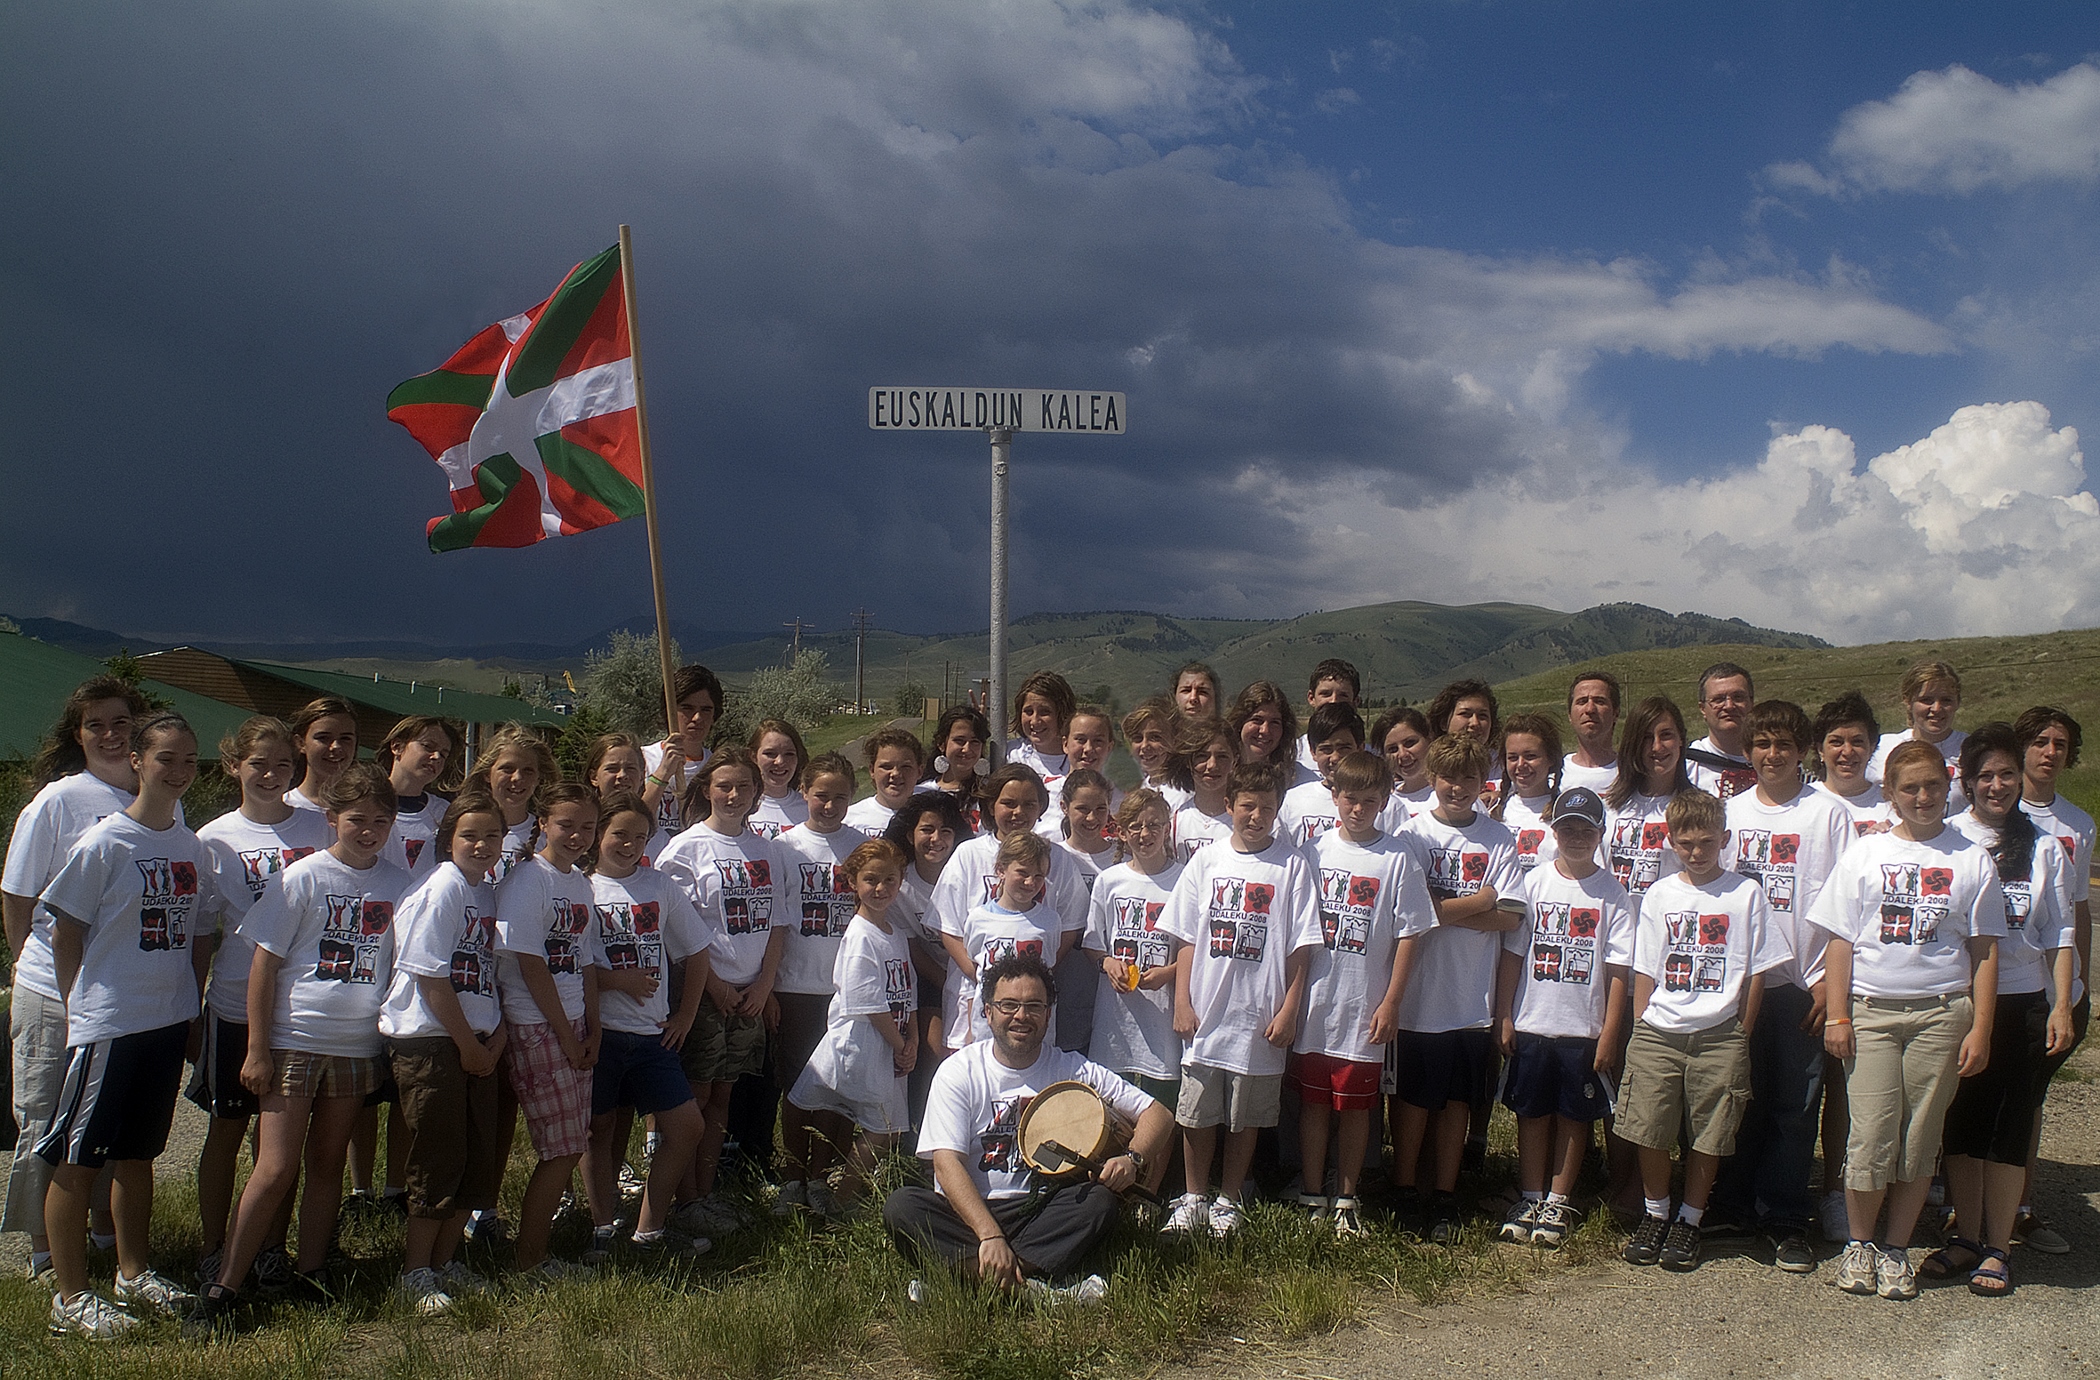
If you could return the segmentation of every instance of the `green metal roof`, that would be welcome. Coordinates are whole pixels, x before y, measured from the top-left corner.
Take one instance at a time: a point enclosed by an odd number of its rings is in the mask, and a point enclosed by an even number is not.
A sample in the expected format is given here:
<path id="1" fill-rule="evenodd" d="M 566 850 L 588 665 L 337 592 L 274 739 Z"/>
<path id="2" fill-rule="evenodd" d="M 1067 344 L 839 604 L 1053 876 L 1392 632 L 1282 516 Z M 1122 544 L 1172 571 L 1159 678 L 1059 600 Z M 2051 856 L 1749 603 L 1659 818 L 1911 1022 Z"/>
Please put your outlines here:
<path id="1" fill-rule="evenodd" d="M 66 699 L 80 683 L 109 669 L 103 662 L 24 635 L 0 633 L 0 758 L 31 758 L 62 713 Z M 243 709 L 150 679 L 140 682 L 143 691 L 164 700 L 191 722 L 206 756 L 215 753 L 218 742 L 249 716 Z"/>
<path id="2" fill-rule="evenodd" d="M 558 726 L 565 722 L 563 716 L 520 700 L 416 682 L 404 682 L 262 661 L 236 661 L 240 665 L 329 694 L 389 711 L 400 716 L 436 715 L 474 723 L 520 722 L 524 724 Z"/>

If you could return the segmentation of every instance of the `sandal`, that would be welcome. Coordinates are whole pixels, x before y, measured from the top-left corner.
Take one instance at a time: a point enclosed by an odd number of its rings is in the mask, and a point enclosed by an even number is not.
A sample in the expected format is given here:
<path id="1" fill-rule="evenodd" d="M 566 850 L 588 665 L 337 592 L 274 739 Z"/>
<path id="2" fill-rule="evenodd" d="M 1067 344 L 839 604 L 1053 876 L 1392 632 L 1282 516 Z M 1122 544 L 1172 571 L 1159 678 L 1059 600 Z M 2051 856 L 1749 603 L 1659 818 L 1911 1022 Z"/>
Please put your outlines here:
<path id="1" fill-rule="evenodd" d="M 1958 1236 L 1950 1237 L 1943 1247 L 1928 1254 L 1919 1264 L 1918 1273 L 1931 1279 L 1948 1279 L 1972 1274 L 1990 1253 L 1981 1244 Z M 1960 1251 L 1973 1259 L 1967 1264 L 1958 1264 L 1950 1253 Z"/>
<path id="2" fill-rule="evenodd" d="M 2008 1253 L 1998 1248 L 1983 1248 L 1978 1266 L 1969 1275 L 1968 1288 L 1974 1294 L 1984 1297 L 2004 1297 L 2013 1291 Z M 2000 1265 L 1999 1270 L 1988 1270 L 1984 1267 L 1994 1261 Z"/>

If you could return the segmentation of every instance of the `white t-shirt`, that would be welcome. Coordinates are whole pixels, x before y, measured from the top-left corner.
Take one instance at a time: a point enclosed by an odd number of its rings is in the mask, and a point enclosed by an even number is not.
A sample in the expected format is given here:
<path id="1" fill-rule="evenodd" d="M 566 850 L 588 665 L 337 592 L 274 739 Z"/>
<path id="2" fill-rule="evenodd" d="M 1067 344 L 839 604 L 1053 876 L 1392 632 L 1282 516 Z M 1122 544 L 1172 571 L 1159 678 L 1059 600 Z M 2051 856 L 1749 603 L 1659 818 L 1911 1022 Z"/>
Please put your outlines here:
<path id="1" fill-rule="evenodd" d="M 1958 773 L 1960 751 L 1968 736 L 1964 730 L 1955 729 L 1943 741 L 1935 745 L 1945 760 L 1949 778 L 1949 792 L 1946 814 L 1949 818 L 1967 808 L 1969 803 L 1961 788 Z M 1864 774 L 1869 781 L 1878 784 L 1884 783 L 1886 760 L 1895 747 L 1916 737 L 1914 731 L 1907 729 L 1900 732 L 1883 734 Z"/>
<path id="2" fill-rule="evenodd" d="M 807 822 L 808 808 L 806 800 L 799 792 L 791 791 L 781 796 L 762 795 L 747 822 L 747 827 L 753 832 L 770 839 L 778 839 L 789 830 Z"/>
<path id="3" fill-rule="evenodd" d="M 1553 860 L 1557 855 L 1557 840 L 1544 815 L 1550 798 L 1542 795 L 1534 797 L 1511 797 L 1505 802 L 1501 821 L 1510 831 L 1515 842 L 1516 858 L 1520 870 L 1527 873 L 1539 865 Z"/>
<path id="4" fill-rule="evenodd" d="M 1063 776 L 1069 771 L 1069 757 L 1064 753 L 1044 754 L 1025 738 L 1007 739 L 1002 760 L 1007 763 L 1020 763 L 1028 766 L 1046 781 Z"/>
<path id="5" fill-rule="evenodd" d="M 840 944 L 857 909 L 857 900 L 845 874 L 844 861 L 868 836 L 848 823 L 825 835 L 804 824 L 784 833 L 775 845 L 782 869 L 781 894 L 788 923 L 786 945 L 777 972 L 775 991 L 809 995 L 830 995 L 833 991 L 833 970 Z"/>
<path id="6" fill-rule="evenodd" d="M 257 946 L 281 957 L 269 1048 L 348 1057 L 374 1057 L 380 1052 L 378 1013 L 391 982 L 396 908 L 411 886 L 407 873 L 383 860 L 360 872 L 324 850 L 291 864 L 257 899 L 241 922 L 240 931 Z"/>
<path id="7" fill-rule="evenodd" d="M 515 825 L 507 826 L 500 855 L 491 873 L 491 884 L 500 884 L 516 866 L 535 854 L 540 837 L 536 819 L 529 814 Z"/>
<path id="8" fill-rule="evenodd" d="M 1399 1026 L 1404 1030 L 1427 1033 L 1486 1027 L 1492 1023 L 1496 975 L 1502 944 L 1502 933 L 1437 924 L 1416 944 L 1414 968 L 1402 1001 Z M 1402 836 L 1417 852 L 1431 897 L 1440 900 L 1475 895 L 1483 885 L 1492 886 L 1499 897 L 1519 897 L 1523 874 L 1516 864 L 1514 839 L 1504 825 L 1477 809 L 1470 824 L 1456 828 L 1437 819 L 1432 809 L 1415 815 Z"/>
<path id="9" fill-rule="evenodd" d="M 2005 900 L 2005 933 L 1998 943 L 1999 968 L 1997 992 L 2001 995 L 2053 991 L 2052 951 L 2073 945 L 2073 911 L 2066 856 L 2060 844 L 2046 832 L 2037 836 L 2027 878 L 1999 881 Z M 1996 841 L 1997 831 L 1981 822 L 1971 809 L 1947 822 L 1986 851 Z"/>
<path id="10" fill-rule="evenodd" d="M 895 813 L 895 809 L 881 803 L 878 797 L 871 795 L 850 805 L 844 818 L 844 826 L 858 831 L 866 838 L 878 837 L 884 832 Z"/>
<path id="11" fill-rule="evenodd" d="M 1607 809 L 1607 821 L 1603 837 L 1604 863 L 1628 893 L 1636 920 L 1640 913 L 1643 895 L 1662 877 L 1681 871 L 1681 863 L 1669 842 L 1665 815 L 1670 796 L 1634 793 L 1623 807 Z"/>
<path id="12" fill-rule="evenodd" d="M 2023 799 L 2020 806 L 2043 832 L 2055 838 L 2069 859 L 2070 898 L 2074 902 L 2089 901 L 2089 881 L 2095 841 L 2095 823 L 2092 816 L 2059 793 L 2049 804 L 2043 806 Z"/>
<path id="13" fill-rule="evenodd" d="M 778 844 L 746 830 L 734 835 L 719 833 L 704 820 L 679 835 L 656 866 L 683 888 L 707 927 L 713 974 L 736 989 L 750 985 L 760 975 L 775 920 L 788 920 L 781 904 L 786 882 Z"/>
<path id="14" fill-rule="evenodd" d="M 1771 922 L 1789 949 L 1789 962 L 1769 972 L 1766 984 L 1788 983 L 1806 990 L 1824 978 L 1822 952 L 1828 937 L 1808 923 L 1808 915 L 1838 859 L 1854 839 L 1850 817 L 1831 795 L 1804 788 L 1783 806 L 1767 806 L 1755 788 L 1730 798 L 1726 806 L 1727 843 L 1720 858 L 1723 868 L 1756 881 L 1764 892 Z"/>
<path id="15" fill-rule="evenodd" d="M 1574 753 L 1564 756 L 1561 773 L 1561 787 L 1563 791 L 1580 787 L 1592 790 L 1601 797 L 1616 781 L 1618 770 L 1616 758 L 1611 766 L 1592 767 L 1576 763 Z"/>
<path id="16" fill-rule="evenodd" d="M 1715 795 L 1725 802 L 1737 795 L 1754 791 L 1757 784 L 1756 774 L 1743 755 L 1722 751 L 1710 735 L 1692 743 L 1686 757 L 1686 769 L 1694 787 Z M 1727 769 L 1717 768 L 1695 760 L 1689 756 L 1689 751 L 1705 752 L 1738 764 Z"/>
<path id="17" fill-rule="evenodd" d="M 1599 866 L 1580 882 L 1565 876 L 1557 863 L 1545 862 L 1525 877 L 1524 895 L 1529 910 L 1522 926 L 1501 936 L 1503 950 L 1518 956 L 1522 964 L 1511 1010 L 1516 1031 L 1542 1036 L 1597 1039 L 1602 1033 L 1610 987 L 1609 968 L 1632 969 L 1636 932 L 1628 897 L 1607 869 Z"/>
<path id="18" fill-rule="evenodd" d="M 899 1034 L 906 1034 L 916 1006 L 916 978 L 905 934 L 896 925 L 886 934 L 865 917 L 855 913 L 838 945 L 826 1030 L 789 1095 L 791 1104 L 809 1110 L 833 1110 L 852 1117 L 856 1124 L 880 1135 L 909 1129 L 908 1077 L 895 1074 L 895 1055 L 873 1021 L 888 1020 Z"/>
<path id="19" fill-rule="evenodd" d="M 1202 812 L 1192 802 L 1183 805 L 1174 812 L 1172 828 L 1176 855 L 1183 864 L 1190 860 L 1198 850 L 1215 841 L 1228 840 L 1233 830 L 1229 814 L 1209 815 Z"/>
<path id="20" fill-rule="evenodd" d="M 1838 794 L 1825 782 L 1819 782 L 1813 788 L 1839 805 L 1845 812 L 1855 838 L 1892 829 L 1897 821 L 1878 784 L 1870 783 L 1860 792 L 1849 797 Z"/>
<path id="21" fill-rule="evenodd" d="M 1843 855 L 1810 914 L 1811 923 L 1854 946 L 1851 991 L 1854 995 L 1905 998 L 1963 993 L 1971 987 L 1971 963 L 1965 945 L 1969 936 L 2005 936 L 2005 903 L 1992 858 L 1958 829 L 1944 826 L 1933 839 L 1913 842 L 1889 831 L 1859 839 Z M 1837 995 L 1832 994 L 1832 1011 L 1843 1011 Z"/>
<path id="22" fill-rule="evenodd" d="M 1193 799 L 1193 791 L 1165 781 L 1144 781 L 1143 785 L 1161 796 L 1165 801 L 1170 814 L 1179 809 Z"/>
<path id="23" fill-rule="evenodd" d="M 1109 867 L 1115 865 L 1116 850 L 1114 844 L 1110 843 L 1099 852 L 1090 854 L 1077 847 L 1068 839 L 1060 838 L 1052 844 L 1053 849 L 1069 856 L 1077 867 L 1084 887 L 1090 896 L 1101 873 Z"/>
<path id="24" fill-rule="evenodd" d="M 1382 834 L 1370 844 L 1352 843 L 1337 828 L 1321 835 L 1311 849 L 1316 870 L 1321 946 L 1314 951 L 1308 972 L 1306 1009 L 1293 1050 L 1357 1062 L 1381 1062 L 1384 1048 L 1369 1041 L 1371 1018 L 1390 988 L 1399 940 L 1428 932 L 1436 921 L 1419 857 L 1407 841 Z"/>
<path id="25" fill-rule="evenodd" d="M 1781 931 L 1771 923 L 1764 892 L 1754 880 L 1724 870 L 1712 882 L 1695 887 L 1682 872 L 1664 878 L 1652 888 L 1637 920 L 1634 969 L 1656 984 L 1641 1021 L 1659 1032 L 1685 1034 L 1710 1029 L 1738 1016 L 1748 981 L 1788 962 L 1791 955 Z"/>
<path id="26" fill-rule="evenodd" d="M 1088 929 L 1081 950 L 1095 966 L 1098 979 L 1089 1056 L 1117 1073 L 1171 1080 L 1179 1076 L 1182 1043 L 1172 1028 L 1174 992 L 1171 983 L 1153 990 L 1121 991 L 1099 968 L 1101 958 L 1110 956 L 1137 965 L 1142 975 L 1172 964 L 1175 949 L 1171 937 L 1159 932 L 1158 925 L 1183 867 L 1177 862 L 1149 877 L 1126 862 L 1106 869 L 1095 882 L 1091 898 Z"/>
<path id="27" fill-rule="evenodd" d="M 237 808 L 206 823 L 197 834 L 206 847 L 213 883 L 211 909 L 203 915 L 198 933 L 218 933 L 220 940 L 206 988 L 206 1004 L 221 1020 L 246 1025 L 248 1018 L 246 1003 L 254 946 L 239 930 L 240 921 L 271 880 L 293 863 L 333 845 L 335 833 L 322 814 L 294 809 L 284 822 L 268 826 L 249 821 Z"/>
<path id="28" fill-rule="evenodd" d="M 381 854 L 382 858 L 401 868 L 417 881 L 429 875 L 437 865 L 433 844 L 440 824 L 451 802 L 432 792 L 425 792 L 418 807 L 411 808 L 411 798 L 399 797 L 395 821 Z"/>
<path id="29" fill-rule="evenodd" d="M 1197 1017 L 1197 1033 L 1184 1049 L 1184 1064 L 1262 1076 L 1282 1074 L 1288 1052 L 1265 1039 L 1264 1030 L 1279 1010 L 1287 989 L 1286 965 L 1292 953 L 1321 946 L 1318 900 L 1311 860 L 1301 848 L 1274 838 L 1260 853 L 1242 853 L 1228 840 L 1200 850 L 1184 867 L 1157 927 L 1190 946 L 1190 995 Z"/>
<path id="30" fill-rule="evenodd" d="M 605 963 L 596 945 L 592 878 L 578 866 L 563 873 L 541 855 L 520 863 L 497 887 L 498 946 L 504 953 L 544 958 L 567 1019 L 573 1023 L 585 1014 L 585 970 Z M 549 1020 L 527 987 L 515 960 L 502 963 L 499 979 L 504 1010 L 512 1024 L 545 1024 Z"/>
<path id="31" fill-rule="evenodd" d="M 660 828 L 675 836 L 683 829 L 682 800 L 685 789 L 695 769 L 704 764 L 712 755 L 712 750 L 705 750 L 699 762 L 684 761 L 676 778 L 664 786 L 658 800 L 657 823 Z M 664 756 L 662 745 L 658 742 L 643 745 L 643 755 L 646 775 L 659 775 Z"/>
<path id="32" fill-rule="evenodd" d="M 1434 810 L 1436 806 L 1434 787 L 1430 785 L 1411 791 L 1405 790 L 1396 782 L 1390 799 L 1379 815 L 1377 824 L 1382 833 L 1395 836 L 1403 832 L 1408 822 L 1414 815 Z"/>
<path id="33" fill-rule="evenodd" d="M 670 1014 L 671 966 L 708 947 L 711 936 L 680 885 L 654 869 L 639 868 L 622 880 L 596 875 L 591 878 L 596 946 L 605 972 L 638 971 L 657 978 L 660 984 L 649 998 L 638 998 L 601 983 L 599 997 L 600 1020 L 603 1027 L 636 1035 L 657 1036 Z"/>
<path id="34" fill-rule="evenodd" d="M 986 833 L 957 845 L 933 890 L 932 909 L 933 922 L 928 928 L 962 937 L 970 911 L 995 899 L 998 889 L 995 866 L 1000 841 Z M 1047 903 L 1065 930 L 1082 930 L 1086 925 L 1088 889 L 1080 867 L 1068 850 L 1052 848 L 1043 904 Z"/>
<path id="35" fill-rule="evenodd" d="M 1019 1119 L 1034 1096 L 1055 1081 L 1080 1080 L 1095 1090 L 1109 1106 L 1135 1121 L 1154 1103 L 1149 1096 L 1113 1072 L 1075 1052 L 1059 1050 L 1046 1038 L 1033 1066 L 1014 1070 L 998 1060 L 991 1041 L 978 1042 L 943 1060 L 933 1078 L 917 1143 L 917 1156 L 930 1160 L 936 1151 L 947 1150 L 959 1154 L 980 1196 L 989 1201 L 1021 1197 L 1031 1190 L 1032 1174 L 1021 1160 L 1017 1143 Z"/>
<path id="36" fill-rule="evenodd" d="M 893 926 L 902 928 L 909 939 L 921 941 L 942 957 L 945 967 L 945 953 L 931 918 L 932 895 L 935 883 L 923 879 L 915 863 L 905 867 L 898 895 L 887 916 Z"/>
<path id="37" fill-rule="evenodd" d="M 89 828 L 43 892 L 44 903 L 88 927 L 79 969 L 67 1004 L 69 1047 L 78 1048 L 191 1020 L 199 1010 L 190 943 L 200 917 L 212 906 L 212 885 L 205 847 L 181 822 L 155 831 L 119 811 Z"/>
<path id="38" fill-rule="evenodd" d="M 1302 848 L 1310 848 L 1338 824 L 1331 786 L 1316 779 L 1294 787 L 1286 793 L 1279 810 L 1275 833 Z"/>
<path id="39" fill-rule="evenodd" d="M 1030 954 L 1053 966 L 1066 929 L 1056 912 L 1040 900 L 1027 911 L 1015 912 L 993 901 L 974 908 L 967 917 L 962 940 L 979 976 L 991 965 L 1017 953 Z M 964 977 L 958 967 L 950 974 L 961 983 L 971 1041 L 990 1038 L 989 1018 L 978 996 L 978 982 Z M 1045 1037 L 1053 1042 L 1057 1039 L 1056 1015 L 1053 1011 Z"/>
<path id="40" fill-rule="evenodd" d="M 393 1039 L 436 1037 L 449 1033 L 422 994 L 418 977 L 446 977 L 468 1024 L 479 1035 L 493 1032 L 501 1020 L 496 942 L 496 895 L 492 884 L 472 884 L 449 858 L 427 875 L 401 902 L 397 915 L 394 971 L 377 1021 L 380 1034 Z"/>
<path id="41" fill-rule="evenodd" d="M 0 889 L 19 897 L 37 899 L 65 864 L 75 845 L 95 823 L 126 810 L 135 796 L 84 771 L 61 778 L 43 787 L 17 817 L 0 876 Z M 32 930 L 14 967 L 14 982 L 50 1000 L 59 1000 L 55 962 L 51 946 L 51 916 L 40 904 L 32 908 Z"/>

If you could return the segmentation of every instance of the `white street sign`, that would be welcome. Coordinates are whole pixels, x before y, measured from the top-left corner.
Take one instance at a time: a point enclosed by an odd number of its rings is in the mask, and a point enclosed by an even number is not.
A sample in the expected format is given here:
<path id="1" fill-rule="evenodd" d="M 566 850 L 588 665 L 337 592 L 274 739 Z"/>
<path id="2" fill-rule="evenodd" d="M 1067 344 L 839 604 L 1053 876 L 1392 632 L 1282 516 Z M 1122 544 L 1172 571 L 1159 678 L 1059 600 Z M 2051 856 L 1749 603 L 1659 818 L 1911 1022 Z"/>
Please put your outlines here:
<path id="1" fill-rule="evenodd" d="M 1003 429 L 1016 431 L 1124 435 L 1127 413 L 1125 395 L 1120 392 L 1065 390 L 902 387 L 876 387 L 869 390 L 868 415 L 870 429 L 909 431 L 969 431 Z"/>

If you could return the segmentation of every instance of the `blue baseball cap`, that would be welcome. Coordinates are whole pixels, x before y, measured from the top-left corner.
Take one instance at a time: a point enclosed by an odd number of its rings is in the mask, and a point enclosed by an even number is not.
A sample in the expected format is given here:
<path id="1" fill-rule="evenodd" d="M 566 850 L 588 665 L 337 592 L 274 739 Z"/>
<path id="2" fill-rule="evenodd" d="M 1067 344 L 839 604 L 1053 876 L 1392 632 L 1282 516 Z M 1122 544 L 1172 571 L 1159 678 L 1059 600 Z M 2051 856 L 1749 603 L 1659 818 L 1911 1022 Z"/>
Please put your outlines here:
<path id="1" fill-rule="evenodd" d="M 1584 787 L 1575 787 L 1560 794 L 1553 807 L 1552 822 L 1555 826 L 1568 820 L 1580 820 L 1601 831 L 1604 827 L 1606 814 L 1604 802 L 1594 791 Z"/>

